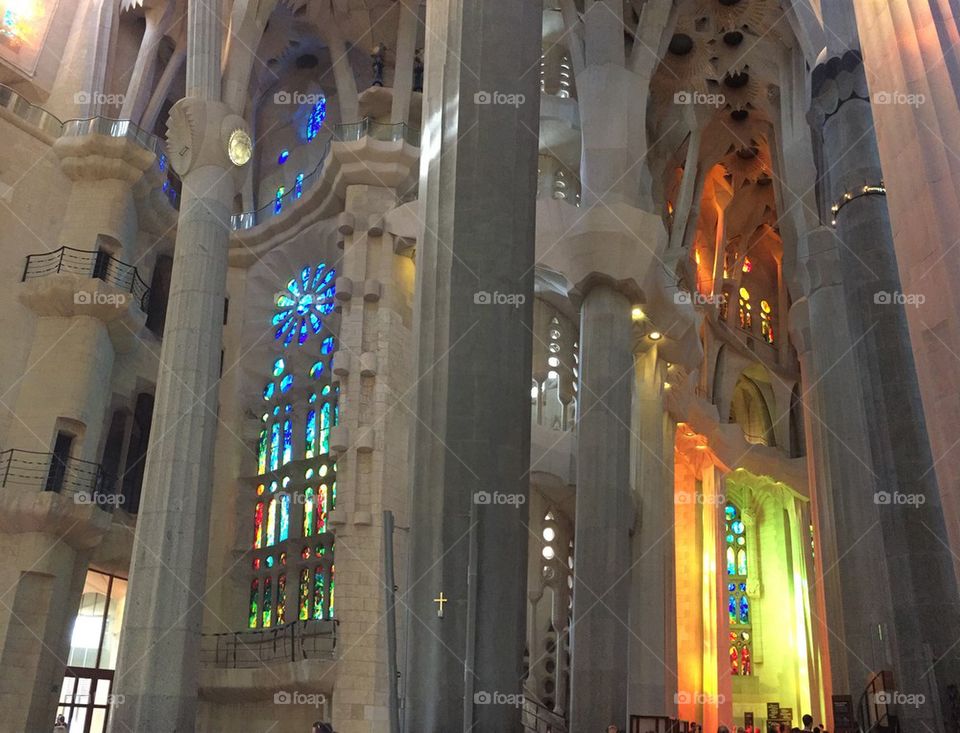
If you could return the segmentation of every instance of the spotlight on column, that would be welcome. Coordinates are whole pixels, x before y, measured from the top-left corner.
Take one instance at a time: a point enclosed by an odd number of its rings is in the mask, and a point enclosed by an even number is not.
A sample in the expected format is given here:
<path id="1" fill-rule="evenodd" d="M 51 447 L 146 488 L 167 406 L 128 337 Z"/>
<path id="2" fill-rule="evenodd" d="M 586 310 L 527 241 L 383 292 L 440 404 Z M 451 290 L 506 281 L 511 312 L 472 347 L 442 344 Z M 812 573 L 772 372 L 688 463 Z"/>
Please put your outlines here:
<path id="1" fill-rule="evenodd" d="M 643 311 L 639 306 L 635 306 L 632 310 L 631 314 L 633 322 L 638 322 L 644 319 L 645 315 Z"/>

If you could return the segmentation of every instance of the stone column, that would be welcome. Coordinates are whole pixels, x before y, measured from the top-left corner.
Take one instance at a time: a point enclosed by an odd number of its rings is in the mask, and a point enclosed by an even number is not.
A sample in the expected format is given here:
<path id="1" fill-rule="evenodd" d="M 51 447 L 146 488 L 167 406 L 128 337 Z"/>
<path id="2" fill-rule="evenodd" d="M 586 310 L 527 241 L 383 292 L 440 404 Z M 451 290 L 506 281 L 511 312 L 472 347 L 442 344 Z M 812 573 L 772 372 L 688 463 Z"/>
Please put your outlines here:
<path id="1" fill-rule="evenodd" d="M 160 110 L 175 79 L 182 71 L 183 65 L 186 58 L 186 41 L 182 37 L 177 43 L 175 48 L 163 71 L 140 121 L 140 126 L 151 133 L 154 129 Z"/>
<path id="2" fill-rule="evenodd" d="M 922 694 L 931 702 L 920 706 L 897 706 L 905 728 L 927 726 L 934 731 L 960 724 L 952 712 L 948 687 L 960 684 L 960 655 L 957 650 L 955 629 L 960 628 L 960 604 L 918 384 L 904 306 L 898 299 L 902 293 L 885 196 L 870 193 L 870 187 L 881 186 L 882 176 L 870 105 L 865 98 L 866 81 L 859 53 L 852 50 L 814 70 L 814 108 L 827 168 L 822 174 L 827 201 L 843 205 L 833 216 L 836 221 L 838 268 L 843 284 L 843 304 L 858 369 L 875 491 L 876 513 L 883 539 L 889 583 L 886 587 L 892 606 L 894 673 L 902 692 Z"/>
<path id="3" fill-rule="evenodd" d="M 428 5 L 424 131 L 420 184 L 423 230 L 418 241 L 415 333 L 417 352 L 414 380 L 418 385 L 410 450 L 412 507 L 410 586 L 405 595 L 409 638 L 404 683 L 406 703 L 405 727 L 411 733 L 453 733 L 460 730 L 517 731 L 521 726 L 517 699 L 500 695 L 521 695 L 525 636 L 527 519 L 536 173 L 539 99 L 536 70 L 540 51 L 541 5 L 530 0 L 449 0 Z M 477 94 L 517 93 L 512 103 L 476 104 Z M 446 597 L 442 618 L 433 598 Z"/>
<path id="4" fill-rule="evenodd" d="M 93 95 L 104 91 L 108 55 L 119 13 L 119 4 L 110 0 L 87 0 L 79 4 L 49 97 L 44 105 L 45 109 L 62 120 L 85 118 L 96 115 L 99 111 Z"/>
<path id="5" fill-rule="evenodd" d="M 677 655 L 675 637 L 670 632 L 675 626 L 673 442 L 674 429 L 672 420 L 664 413 L 663 386 L 666 376 L 664 363 L 659 357 L 657 345 L 653 345 L 644 353 L 638 354 L 635 375 L 637 390 L 633 401 L 634 429 L 633 447 L 636 483 L 634 495 L 638 506 L 638 520 L 632 543 L 632 575 L 630 607 L 629 710 L 633 714 L 675 716 L 677 685 Z"/>
<path id="6" fill-rule="evenodd" d="M 145 15 L 146 23 L 144 33 L 120 111 L 120 119 L 128 119 L 137 123 L 150 97 L 151 87 L 157 62 L 158 45 L 166 32 L 166 19 L 173 11 L 174 6 L 171 4 L 162 10 L 147 8 Z"/>
<path id="7" fill-rule="evenodd" d="M 409 122 L 409 111 L 412 95 L 414 57 L 416 50 L 419 0 L 402 0 L 398 4 L 400 16 L 398 23 L 396 59 L 393 84 L 391 118 L 392 123 Z"/>
<path id="8" fill-rule="evenodd" d="M 883 543 L 878 521 L 870 451 L 867 441 L 868 426 L 861 390 L 859 368 L 851 346 L 855 340 L 848 328 L 838 264 L 838 242 L 829 229 L 819 229 L 807 237 L 809 254 L 803 263 L 809 283 L 807 298 L 810 323 L 830 323 L 830 329 L 811 330 L 812 347 L 804 377 L 805 417 L 812 440 L 810 454 L 817 493 L 820 565 L 830 571 L 818 574 L 813 587 L 822 587 L 826 600 L 825 624 L 838 644 L 831 643 L 832 674 L 835 694 L 856 694 L 862 690 L 870 673 L 888 666 L 892 662 L 879 637 L 889 632 L 892 612 L 888 593 L 877 593 L 877 588 L 889 588 L 886 572 L 878 579 L 876 558 L 883 556 Z"/>
<path id="9" fill-rule="evenodd" d="M 172 151 L 188 150 L 189 159 L 174 154 L 171 161 L 183 177 L 183 191 L 149 448 L 145 464 L 143 497 L 139 511 L 115 685 L 124 702 L 113 707 L 109 729 L 115 733 L 133 730 L 149 733 L 172 733 L 196 729 L 200 637 L 207 558 L 214 439 L 217 425 L 217 393 L 227 261 L 229 211 L 236 184 L 224 149 L 225 107 L 220 101 L 221 26 L 216 7 L 200 2 L 189 2 L 186 97 L 171 114 Z"/>
<path id="10" fill-rule="evenodd" d="M 631 300 L 602 280 L 588 289 L 581 305 L 579 394 L 575 538 L 573 623 L 571 635 L 572 661 L 570 730 L 575 731 L 603 731 L 610 723 L 626 729 L 627 707 L 627 668 L 629 641 L 629 597 L 631 554 L 630 531 L 634 523 L 630 468 L 632 383 L 635 375 L 632 348 Z"/>

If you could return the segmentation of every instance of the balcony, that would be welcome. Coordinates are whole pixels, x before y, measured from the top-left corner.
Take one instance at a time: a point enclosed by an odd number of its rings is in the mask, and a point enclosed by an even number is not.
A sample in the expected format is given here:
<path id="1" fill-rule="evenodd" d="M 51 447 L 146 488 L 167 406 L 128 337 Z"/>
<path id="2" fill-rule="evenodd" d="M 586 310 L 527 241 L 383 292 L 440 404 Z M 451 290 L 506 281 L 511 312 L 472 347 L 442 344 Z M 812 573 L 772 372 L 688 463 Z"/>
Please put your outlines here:
<path id="1" fill-rule="evenodd" d="M 71 497 L 78 504 L 91 504 L 111 513 L 117 502 L 115 478 L 104 472 L 100 464 L 73 458 L 64 459 L 55 454 L 12 449 L 0 453 L 0 488 L 19 488 L 29 491 L 52 492 Z"/>
<path id="2" fill-rule="evenodd" d="M 199 692 L 201 699 L 231 704 L 263 700 L 276 700 L 277 693 L 293 690 L 310 690 L 325 696 L 331 696 L 334 678 L 336 634 L 336 621 L 296 621 L 277 628 L 218 634 L 204 634 L 201 639 L 200 656 L 201 663 Z"/>
<path id="3" fill-rule="evenodd" d="M 14 90 L 0 83 L 0 108 L 29 125 L 40 130 L 52 139 L 93 135 L 100 135 L 120 139 L 127 139 L 156 155 L 159 170 L 167 175 L 163 185 L 163 192 L 174 208 L 179 209 L 180 180 L 175 173 L 166 167 L 166 145 L 163 140 L 141 128 L 129 120 L 122 120 L 103 117 L 62 121 L 42 108 L 33 104 Z"/>
<path id="4" fill-rule="evenodd" d="M 22 279 L 23 283 L 30 279 L 44 277 L 61 273 L 68 273 L 101 280 L 114 286 L 124 292 L 130 293 L 145 313 L 149 305 L 150 289 L 140 276 L 136 267 L 122 262 L 105 252 L 81 250 L 65 246 L 47 253 L 28 255 Z"/>
<path id="5" fill-rule="evenodd" d="M 336 643 L 336 621 L 297 621 L 290 624 L 272 629 L 264 629 L 215 634 L 204 634 L 201 643 L 200 657 L 202 666 L 224 669 L 258 669 L 267 664 L 298 662 L 302 660 L 333 660 Z"/>

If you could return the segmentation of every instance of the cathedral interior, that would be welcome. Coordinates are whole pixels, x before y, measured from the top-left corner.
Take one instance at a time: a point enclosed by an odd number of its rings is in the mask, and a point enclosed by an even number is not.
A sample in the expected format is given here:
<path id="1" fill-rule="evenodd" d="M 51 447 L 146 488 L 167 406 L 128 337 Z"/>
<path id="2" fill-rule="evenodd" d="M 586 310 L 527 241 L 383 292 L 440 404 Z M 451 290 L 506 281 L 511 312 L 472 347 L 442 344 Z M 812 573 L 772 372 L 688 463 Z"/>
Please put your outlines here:
<path id="1" fill-rule="evenodd" d="M 0 0 L 0 553 L 0 715 L 0 733 L 183 733 L 240 730 L 262 733 L 787 733 L 960 733 L 960 296 L 960 55 L 960 4 L 953 0 Z"/>

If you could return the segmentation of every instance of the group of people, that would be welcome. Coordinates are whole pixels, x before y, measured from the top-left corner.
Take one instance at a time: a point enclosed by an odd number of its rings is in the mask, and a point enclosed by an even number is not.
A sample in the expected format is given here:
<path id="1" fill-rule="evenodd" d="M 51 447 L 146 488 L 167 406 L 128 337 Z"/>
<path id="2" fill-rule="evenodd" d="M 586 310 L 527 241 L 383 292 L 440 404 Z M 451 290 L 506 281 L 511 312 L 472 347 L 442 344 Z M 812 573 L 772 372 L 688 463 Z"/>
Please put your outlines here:
<path id="1" fill-rule="evenodd" d="M 805 714 L 802 718 L 803 728 L 791 727 L 786 723 L 780 722 L 769 722 L 767 733 L 829 733 L 825 727 L 821 726 L 814 726 L 814 718 L 809 714 Z M 759 727 L 748 726 L 745 728 L 741 726 L 736 729 L 736 733 L 762 733 Z M 718 733 L 730 733 L 730 729 L 726 726 L 722 725 L 718 728 Z"/>

